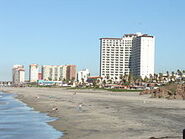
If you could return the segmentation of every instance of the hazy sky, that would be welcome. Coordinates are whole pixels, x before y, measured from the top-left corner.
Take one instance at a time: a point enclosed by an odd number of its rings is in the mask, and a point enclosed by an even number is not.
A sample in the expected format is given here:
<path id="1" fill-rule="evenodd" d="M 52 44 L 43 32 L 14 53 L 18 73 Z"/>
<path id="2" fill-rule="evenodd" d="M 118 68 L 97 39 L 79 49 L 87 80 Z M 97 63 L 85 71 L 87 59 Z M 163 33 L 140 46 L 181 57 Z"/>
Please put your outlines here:
<path id="1" fill-rule="evenodd" d="M 36 63 L 41 65 L 46 64 L 58 65 L 67 64 L 75 64 L 78 66 L 78 70 L 85 68 L 89 68 L 93 75 L 99 75 L 99 38 L 104 37 L 121 37 L 126 33 L 133 33 L 138 32 L 147 33 L 156 36 L 156 59 L 155 72 L 164 72 L 167 70 L 185 69 L 185 0 L 0 0 L 0 73 L 0 80 L 11 80 L 11 69 L 13 64 L 22 64 L 27 67 L 29 64 Z"/>

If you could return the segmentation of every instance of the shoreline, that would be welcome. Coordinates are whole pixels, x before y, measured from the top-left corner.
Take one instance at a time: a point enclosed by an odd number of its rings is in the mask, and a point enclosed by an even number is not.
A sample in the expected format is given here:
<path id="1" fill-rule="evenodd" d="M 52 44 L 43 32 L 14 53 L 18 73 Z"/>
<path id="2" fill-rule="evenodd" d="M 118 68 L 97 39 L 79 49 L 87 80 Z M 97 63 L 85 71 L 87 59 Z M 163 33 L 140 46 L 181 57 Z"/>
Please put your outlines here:
<path id="1" fill-rule="evenodd" d="M 51 122 L 47 122 L 47 124 L 49 124 L 51 126 L 55 129 L 63 133 L 63 137 L 62 135 L 59 139 L 64 139 L 64 135 L 67 133 L 63 132 L 66 130 L 61 127 L 59 128 L 57 125 L 57 123 L 59 119 L 59 117 L 58 117 L 54 114 L 50 113 L 48 109 L 48 111 L 42 109 L 42 108 L 35 105 L 28 100 L 28 101 L 24 99 L 24 96 L 20 94 L 16 94 L 17 95 L 13 97 L 16 99 L 17 99 L 27 105 L 27 106 L 32 108 L 36 111 L 41 112 L 39 113 L 44 113 L 51 117 L 56 118 L 57 118 L 57 119 Z M 4 93 L 14 94 L 16 93 L 9 91 L 0 90 L 0 91 Z"/>
<path id="2" fill-rule="evenodd" d="M 140 97 L 138 93 L 129 93 L 111 92 L 102 90 L 72 90 L 57 88 L 2 88 L 0 90 L 6 93 L 12 93 L 17 95 L 16 98 L 28 105 L 30 107 L 34 108 L 34 110 L 39 111 L 43 113 L 47 113 L 48 116 L 55 117 L 57 118 L 57 120 L 47 123 L 52 126 L 57 130 L 63 132 L 61 139 L 95 139 L 93 138 L 102 139 L 104 138 L 109 139 L 115 138 L 118 139 L 128 138 L 129 139 L 148 139 L 152 137 L 163 137 L 167 136 L 171 137 L 174 136 L 178 138 L 182 137 L 182 130 L 184 123 L 180 122 L 179 118 L 183 120 L 185 112 L 184 108 L 185 106 L 185 101 L 178 101 L 158 99 L 153 99 L 146 95 Z M 169 129 L 173 127 L 173 132 Z M 52 110 L 53 108 L 57 108 L 57 110 Z M 173 118 L 175 114 L 176 118 Z M 166 117 L 163 115 L 167 115 Z M 164 121 L 166 125 L 163 123 Z"/>

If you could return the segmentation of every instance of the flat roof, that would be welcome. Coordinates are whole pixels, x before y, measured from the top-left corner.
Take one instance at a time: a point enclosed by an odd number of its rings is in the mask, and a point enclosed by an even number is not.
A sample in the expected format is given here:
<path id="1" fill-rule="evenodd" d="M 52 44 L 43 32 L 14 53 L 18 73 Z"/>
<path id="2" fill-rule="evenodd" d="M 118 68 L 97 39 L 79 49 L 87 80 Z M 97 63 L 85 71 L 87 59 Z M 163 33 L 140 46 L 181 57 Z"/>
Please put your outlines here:
<path id="1" fill-rule="evenodd" d="M 134 36 L 139 37 L 149 37 L 154 38 L 154 36 L 146 34 L 140 34 L 134 33 L 136 34 L 132 33 L 129 33 L 131 34 L 124 34 L 123 39 L 125 37 L 130 37 Z M 121 40 L 122 38 L 100 38 L 100 40 L 104 39 L 115 40 Z"/>
<path id="2" fill-rule="evenodd" d="M 100 38 L 100 40 L 104 39 L 108 39 L 117 40 L 121 40 L 123 38 Z"/>

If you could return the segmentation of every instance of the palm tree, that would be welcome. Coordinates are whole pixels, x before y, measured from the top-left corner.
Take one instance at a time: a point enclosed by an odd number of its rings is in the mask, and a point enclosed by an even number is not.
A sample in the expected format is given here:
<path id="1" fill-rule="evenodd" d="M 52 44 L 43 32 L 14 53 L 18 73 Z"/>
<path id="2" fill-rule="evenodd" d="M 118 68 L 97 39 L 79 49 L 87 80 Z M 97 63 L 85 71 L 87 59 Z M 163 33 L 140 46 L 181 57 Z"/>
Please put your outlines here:
<path id="1" fill-rule="evenodd" d="M 126 83 L 127 82 L 128 82 L 129 75 L 125 73 L 124 72 L 124 77 L 123 77 Z"/>
<path id="2" fill-rule="evenodd" d="M 134 76 L 130 73 L 128 76 L 128 82 L 131 83 L 134 81 Z"/>
<path id="3" fill-rule="evenodd" d="M 119 77 L 121 81 L 123 79 L 123 75 L 119 75 L 121 76 Z"/>
<path id="4" fill-rule="evenodd" d="M 151 82 L 153 81 L 153 77 L 151 73 L 149 76 L 150 83 Z"/>
<path id="5" fill-rule="evenodd" d="M 123 80 L 123 75 L 119 75 L 121 76 L 119 78 L 121 83 Z"/>
<path id="6" fill-rule="evenodd" d="M 168 81 L 169 81 L 170 75 L 169 76 L 169 71 L 166 71 Z"/>
<path id="7" fill-rule="evenodd" d="M 182 73 L 185 74 L 185 70 L 183 70 Z"/>
<path id="8" fill-rule="evenodd" d="M 141 76 L 133 76 L 133 80 L 135 84 L 140 85 L 140 84 L 142 81 L 142 80 Z"/>
<path id="9" fill-rule="evenodd" d="M 183 75 L 181 71 L 180 71 L 178 68 L 177 73 L 180 77 L 180 80 L 182 80 L 182 75 Z"/>
<path id="10" fill-rule="evenodd" d="M 144 81 L 144 82 L 148 82 L 148 80 L 149 80 L 147 76 L 145 76 Z"/>
<path id="11" fill-rule="evenodd" d="M 107 74 L 106 79 L 109 80 L 110 76 L 109 78 L 109 74 L 108 76 Z"/>
<path id="12" fill-rule="evenodd" d="M 83 87 L 85 85 L 85 81 L 84 78 L 81 78 L 82 82 Z"/>
<path id="13" fill-rule="evenodd" d="M 53 79 L 50 77 L 48 77 L 48 80 L 51 81 Z"/>
<path id="14" fill-rule="evenodd" d="M 115 81 L 117 81 L 117 79 L 119 78 L 115 77 Z"/>
<path id="15" fill-rule="evenodd" d="M 82 82 L 83 84 L 84 82 L 84 78 L 81 78 Z"/>
<path id="16" fill-rule="evenodd" d="M 103 80 L 103 84 L 105 87 L 106 83 L 106 80 Z"/>
<path id="17" fill-rule="evenodd" d="M 109 84 L 112 84 L 112 79 L 110 79 L 108 80 Z"/>
<path id="18" fill-rule="evenodd" d="M 159 73 L 159 80 L 160 82 L 163 81 L 163 74 L 161 73 Z"/>
<path id="19" fill-rule="evenodd" d="M 175 81 L 175 74 L 172 70 L 172 73 L 170 74 L 172 74 L 170 78 L 171 78 L 171 81 Z"/>
<path id="20" fill-rule="evenodd" d="M 154 74 L 154 79 L 157 83 L 158 81 L 158 74 Z"/>

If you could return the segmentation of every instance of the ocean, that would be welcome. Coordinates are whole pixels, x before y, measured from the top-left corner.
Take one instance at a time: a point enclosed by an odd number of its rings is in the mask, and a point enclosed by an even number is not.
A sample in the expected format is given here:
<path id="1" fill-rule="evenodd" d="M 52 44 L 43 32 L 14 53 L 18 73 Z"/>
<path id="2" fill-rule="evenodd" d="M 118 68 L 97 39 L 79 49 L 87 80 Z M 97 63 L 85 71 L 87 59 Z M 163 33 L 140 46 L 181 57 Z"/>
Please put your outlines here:
<path id="1" fill-rule="evenodd" d="M 62 132 L 58 131 L 51 126 L 46 123 L 49 122 L 56 120 L 56 118 L 50 117 L 43 113 L 38 112 L 33 110 L 34 109 L 27 106 L 27 105 L 18 100 L 14 98 L 14 95 L 0 92 L 0 139 L 57 139 L 64 135 L 63 134 Z"/>

